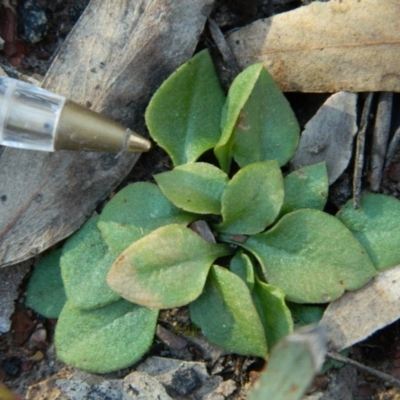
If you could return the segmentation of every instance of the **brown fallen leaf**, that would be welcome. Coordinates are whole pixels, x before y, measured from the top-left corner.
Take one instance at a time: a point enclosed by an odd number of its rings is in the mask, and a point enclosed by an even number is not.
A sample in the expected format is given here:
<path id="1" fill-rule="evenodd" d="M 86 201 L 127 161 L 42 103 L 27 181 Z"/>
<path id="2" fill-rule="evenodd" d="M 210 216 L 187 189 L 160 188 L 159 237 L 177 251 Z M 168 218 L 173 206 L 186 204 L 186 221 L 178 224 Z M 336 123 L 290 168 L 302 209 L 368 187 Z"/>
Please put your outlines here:
<path id="1" fill-rule="evenodd" d="M 192 56 L 214 0 L 201 0 L 194 2 L 190 0 L 128 0 L 115 2 L 111 0 L 92 0 L 60 51 L 45 78 L 42 86 L 107 115 L 140 132 L 144 132 L 143 112 L 152 94 L 161 83 L 179 66 Z M 139 155 L 124 154 L 117 157 L 111 154 L 66 152 L 44 153 L 7 148 L 0 156 L 0 266 L 10 265 L 29 258 L 44 250 L 74 232 L 93 211 L 98 204 L 114 189 L 131 170 Z"/>
<path id="2" fill-rule="evenodd" d="M 353 292 L 348 292 L 328 306 L 320 323 L 325 326 L 327 334 L 327 341 L 329 350 L 341 351 L 366 338 L 378 330 L 386 326 L 400 318 L 400 265 L 378 274 L 371 282 L 361 289 Z"/>
<path id="3" fill-rule="evenodd" d="M 357 95 L 349 92 L 339 92 L 329 97 L 310 121 L 305 125 L 305 129 L 302 133 L 297 151 L 291 161 L 292 168 L 296 170 L 305 166 L 315 164 L 324 161 L 326 162 L 329 184 L 333 184 L 347 167 L 352 156 L 353 140 L 354 136 L 357 132 Z"/>
<path id="4" fill-rule="evenodd" d="M 283 91 L 322 92 L 353 91 L 400 91 L 400 74 L 398 66 L 400 59 L 400 26 L 399 22 L 400 4 L 399 0 L 333 0 L 329 2 L 314 2 L 307 6 L 263 20 L 258 21 L 231 34 L 227 39 L 242 69 L 253 63 L 262 61 L 278 83 Z"/>

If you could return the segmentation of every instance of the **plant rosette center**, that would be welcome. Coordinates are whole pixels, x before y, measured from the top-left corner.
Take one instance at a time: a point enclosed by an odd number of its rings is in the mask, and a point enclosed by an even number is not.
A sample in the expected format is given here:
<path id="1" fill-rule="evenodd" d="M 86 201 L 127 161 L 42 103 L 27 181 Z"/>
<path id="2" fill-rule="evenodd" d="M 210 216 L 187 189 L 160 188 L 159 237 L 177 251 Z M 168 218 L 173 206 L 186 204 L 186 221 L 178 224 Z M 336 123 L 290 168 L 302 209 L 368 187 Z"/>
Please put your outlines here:
<path id="1" fill-rule="evenodd" d="M 107 203 L 100 215 L 87 221 L 84 226 L 66 241 L 61 251 L 43 258 L 34 271 L 27 292 L 27 304 L 49 317 L 59 317 L 55 337 L 57 355 L 61 360 L 87 371 L 103 373 L 127 367 L 138 361 L 152 345 L 159 310 L 188 305 L 191 320 L 210 341 L 233 353 L 267 358 L 270 349 L 296 326 L 320 320 L 325 304 L 338 298 L 346 291 L 361 288 L 380 271 L 400 263 L 400 201 L 387 196 L 365 193 L 357 210 L 351 200 L 334 216 L 324 212 L 329 188 L 325 163 L 310 165 L 284 175 L 281 169 L 293 156 L 299 142 L 299 126 L 288 102 L 270 75 L 261 64 L 252 65 L 237 76 L 226 96 L 221 88 L 209 53 L 203 50 L 181 67 L 162 84 L 149 103 L 145 116 L 150 135 L 171 157 L 174 169 L 154 176 L 155 183 L 141 182 L 126 186 Z M 202 221 L 207 233 L 200 235 L 187 226 L 195 221 Z M 212 149 L 218 165 L 201 161 L 202 155 Z M 56 288 L 51 296 L 39 295 L 49 286 Z M 238 172 L 231 172 L 233 162 Z M 52 301 L 57 307 L 46 307 Z"/>

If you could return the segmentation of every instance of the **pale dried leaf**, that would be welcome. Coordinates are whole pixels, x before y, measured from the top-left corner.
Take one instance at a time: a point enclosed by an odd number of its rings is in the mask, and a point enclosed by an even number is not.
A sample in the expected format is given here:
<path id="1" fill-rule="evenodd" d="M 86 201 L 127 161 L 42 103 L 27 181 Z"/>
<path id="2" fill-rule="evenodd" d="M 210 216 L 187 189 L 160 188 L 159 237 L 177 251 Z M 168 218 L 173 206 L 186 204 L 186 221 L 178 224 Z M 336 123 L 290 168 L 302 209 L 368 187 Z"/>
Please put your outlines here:
<path id="1" fill-rule="evenodd" d="M 307 123 L 301 136 L 298 148 L 291 162 L 292 167 L 296 170 L 305 166 L 312 165 L 325 161 L 330 185 L 342 174 L 347 167 L 352 155 L 353 138 L 357 131 L 357 94 L 346 92 L 339 92 L 329 97 L 321 107 L 313 118 Z"/>
<path id="2" fill-rule="evenodd" d="M 43 83 L 43 87 L 70 98 L 81 104 L 88 105 L 95 111 L 100 111 L 132 128 L 143 131 L 143 111 L 152 94 L 164 79 L 191 56 L 212 6 L 214 0 L 184 1 L 162 0 L 133 0 L 117 2 L 109 0 L 92 0 L 52 65 Z M 136 162 L 138 155 L 126 154 L 118 156 L 98 153 L 59 152 L 51 154 L 7 148 L 0 156 L 0 266 L 9 265 L 28 258 L 42 251 L 69 235 L 80 226 L 96 207 L 121 181 Z"/>
<path id="3" fill-rule="evenodd" d="M 258 21 L 231 34 L 228 38 L 228 42 L 231 46 L 241 68 L 244 68 L 253 63 L 261 61 L 273 76 L 283 91 L 322 92 L 334 92 L 342 90 L 355 91 L 400 91 L 399 55 L 400 51 L 400 33 L 399 26 L 400 2 L 396 0 L 333 0 L 326 3 L 316 1 L 305 7 Z"/>
<path id="4" fill-rule="evenodd" d="M 321 322 L 326 328 L 327 334 L 328 347 L 333 350 L 339 351 L 365 339 L 376 331 L 386 326 L 400 318 L 400 265 L 399 265 L 377 275 L 372 281 L 363 288 L 353 292 L 347 292 L 340 298 L 329 305 L 325 312 Z"/>

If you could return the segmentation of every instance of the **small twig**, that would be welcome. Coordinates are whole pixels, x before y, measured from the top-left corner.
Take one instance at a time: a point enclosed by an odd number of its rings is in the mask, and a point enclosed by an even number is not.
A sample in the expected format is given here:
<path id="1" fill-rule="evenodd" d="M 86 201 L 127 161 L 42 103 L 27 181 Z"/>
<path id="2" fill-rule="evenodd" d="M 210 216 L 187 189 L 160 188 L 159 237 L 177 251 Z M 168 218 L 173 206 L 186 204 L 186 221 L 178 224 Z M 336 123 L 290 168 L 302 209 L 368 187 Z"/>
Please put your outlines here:
<path id="1" fill-rule="evenodd" d="M 372 150 L 370 183 L 372 191 L 377 192 L 379 191 L 381 183 L 385 157 L 389 136 L 391 119 L 391 115 L 393 99 L 393 92 L 382 92 L 379 97 L 373 137 Z"/>
<path id="2" fill-rule="evenodd" d="M 226 70 L 229 74 L 229 80 L 232 81 L 241 71 L 239 67 L 235 57 L 231 49 L 218 25 L 213 19 L 209 18 L 208 20 L 208 24 L 211 35 L 221 55 L 223 60 L 226 65 Z"/>
<path id="3" fill-rule="evenodd" d="M 364 163 L 365 142 L 365 138 L 366 132 L 370 118 L 370 111 L 372 102 L 374 94 L 370 92 L 364 104 L 361 118 L 359 131 L 357 135 L 356 146 L 356 152 L 354 169 L 353 182 L 353 201 L 355 209 L 359 208 L 360 200 L 361 189 L 362 175 Z"/>
<path id="4" fill-rule="evenodd" d="M 351 359 L 341 355 L 335 352 L 331 352 L 327 351 L 327 357 L 333 360 L 341 362 L 347 365 L 350 365 L 363 372 L 365 372 L 394 386 L 400 387 L 400 380 L 388 374 L 379 371 L 373 368 L 367 366 Z"/>

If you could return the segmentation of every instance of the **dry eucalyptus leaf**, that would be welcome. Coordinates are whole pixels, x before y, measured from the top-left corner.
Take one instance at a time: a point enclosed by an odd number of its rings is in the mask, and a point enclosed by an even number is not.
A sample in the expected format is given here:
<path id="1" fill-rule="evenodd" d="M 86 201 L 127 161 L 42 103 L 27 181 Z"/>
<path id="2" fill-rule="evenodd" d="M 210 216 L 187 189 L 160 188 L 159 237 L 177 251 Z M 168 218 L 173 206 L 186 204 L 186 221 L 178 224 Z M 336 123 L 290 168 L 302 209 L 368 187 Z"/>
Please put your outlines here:
<path id="1" fill-rule="evenodd" d="M 343 173 L 347 166 L 352 155 L 353 138 L 357 131 L 357 95 L 349 92 L 339 92 L 329 97 L 311 120 L 307 123 L 301 136 L 298 148 L 291 162 L 292 167 L 296 170 L 305 166 L 316 164 L 325 161 L 330 185 Z"/>
<path id="2" fill-rule="evenodd" d="M 65 96 L 81 104 L 88 105 L 95 111 L 100 111 L 127 126 L 143 131 L 143 116 L 145 107 L 156 88 L 180 65 L 191 57 L 212 6 L 214 0 L 183 1 L 165 0 L 128 0 L 115 2 L 110 0 L 92 0 L 60 51 L 44 80 L 43 87 Z M 116 157 L 112 154 L 64 152 L 44 153 L 7 148 L 0 157 L 0 266 L 5 266 L 28 258 L 42 251 L 69 235 L 80 226 L 96 207 L 126 176 L 138 158 L 138 154 L 126 154 Z"/>
<path id="3" fill-rule="evenodd" d="M 347 348 L 371 335 L 376 331 L 386 326 L 400 318 L 400 265 L 379 274 L 363 288 L 353 292 L 348 292 L 328 306 L 321 321 L 326 328 L 328 345 L 329 349 L 338 351 Z"/>
<path id="4" fill-rule="evenodd" d="M 273 76 L 283 91 L 322 92 L 335 92 L 343 90 L 354 91 L 400 91 L 399 55 L 400 51 L 400 33 L 399 26 L 400 2 L 396 0 L 333 0 L 327 3 L 316 1 L 309 5 L 256 22 L 233 33 L 227 38 L 242 69 L 253 63 L 262 61 L 267 69 Z"/>

